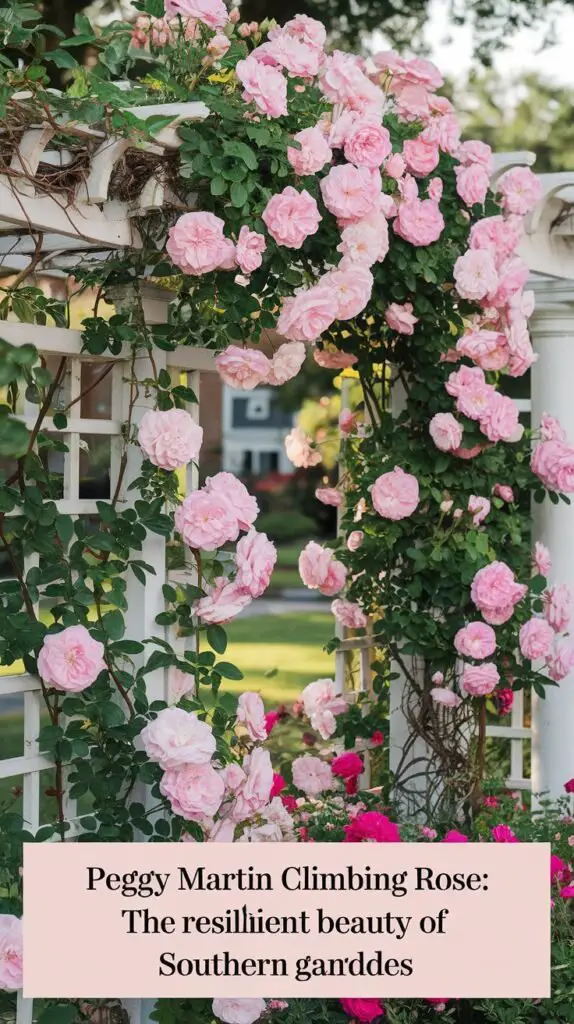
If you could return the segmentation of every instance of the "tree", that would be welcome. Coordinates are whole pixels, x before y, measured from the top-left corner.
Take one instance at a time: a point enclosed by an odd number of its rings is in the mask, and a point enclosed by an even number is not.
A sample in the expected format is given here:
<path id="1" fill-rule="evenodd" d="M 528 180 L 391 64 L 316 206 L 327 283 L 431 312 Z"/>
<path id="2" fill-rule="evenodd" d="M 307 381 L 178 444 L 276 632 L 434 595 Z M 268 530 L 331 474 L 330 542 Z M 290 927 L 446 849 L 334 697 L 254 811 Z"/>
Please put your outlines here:
<path id="1" fill-rule="evenodd" d="M 574 124 L 572 120 L 572 108 L 574 104 L 574 90 L 557 85 L 533 73 L 511 78 L 506 78 L 492 71 L 473 74 L 463 89 L 455 90 L 457 107 L 462 113 L 465 137 L 481 139 L 489 144 L 495 151 L 506 152 L 529 150 L 536 154 L 536 171 L 540 173 L 570 170 L 574 167 Z"/>

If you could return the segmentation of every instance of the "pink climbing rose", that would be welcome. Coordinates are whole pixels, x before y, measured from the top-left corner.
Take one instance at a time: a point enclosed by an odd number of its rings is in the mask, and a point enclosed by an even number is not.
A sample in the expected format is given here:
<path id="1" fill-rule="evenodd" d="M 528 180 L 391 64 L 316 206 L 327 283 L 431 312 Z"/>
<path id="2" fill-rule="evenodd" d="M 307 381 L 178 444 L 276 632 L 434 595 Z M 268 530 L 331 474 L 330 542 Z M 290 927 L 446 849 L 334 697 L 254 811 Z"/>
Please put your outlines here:
<path id="1" fill-rule="evenodd" d="M 23 980 L 23 945 L 22 920 L 10 914 L 0 914 L 0 990 L 11 991 L 16 991 L 22 988 Z"/>
<path id="2" fill-rule="evenodd" d="M 183 214 L 169 232 L 166 249 L 173 262 L 187 275 L 199 276 L 223 267 L 229 261 L 234 250 L 233 243 L 223 235 L 224 221 L 209 212 L 197 211 Z"/>
<path id="3" fill-rule="evenodd" d="M 388 306 L 385 312 L 385 319 L 389 327 L 399 333 L 406 335 L 412 335 L 414 331 L 414 327 L 418 322 L 418 318 L 413 315 L 413 307 L 412 303 L 408 302 L 404 304 L 393 303 Z"/>
<path id="4" fill-rule="evenodd" d="M 203 489 L 189 494 L 175 512 L 175 527 L 190 548 L 214 551 L 228 542 L 237 540 L 239 533 L 238 518 L 223 495 L 215 493 L 209 493 Z"/>
<path id="5" fill-rule="evenodd" d="M 245 591 L 253 598 L 258 598 L 263 594 L 269 585 L 274 567 L 277 560 L 277 551 L 275 545 L 270 541 L 265 533 L 260 533 L 252 529 L 237 542 L 236 557 L 237 572 L 235 582 L 240 589 Z"/>
<path id="6" fill-rule="evenodd" d="M 138 440 L 144 453 L 152 464 L 168 471 L 180 469 L 198 457 L 203 437 L 203 429 L 186 410 L 179 409 L 164 410 L 149 410 L 144 414 L 138 429 Z"/>
<path id="7" fill-rule="evenodd" d="M 379 168 L 392 151 L 392 147 L 389 132 L 384 126 L 374 120 L 363 119 L 359 118 L 352 125 L 345 138 L 344 151 L 345 157 L 348 162 L 358 167 Z"/>
<path id="8" fill-rule="evenodd" d="M 564 584 L 556 584 L 547 590 L 543 595 L 544 613 L 547 621 L 553 630 L 557 633 L 563 633 L 568 627 L 572 612 L 572 594 L 568 586 Z"/>
<path id="9" fill-rule="evenodd" d="M 447 452 L 459 448 L 462 441 L 463 433 L 463 429 L 461 425 L 451 413 L 436 413 L 432 418 L 429 424 L 429 432 L 434 443 L 439 450 Z"/>
<path id="10" fill-rule="evenodd" d="M 222 775 L 208 763 L 194 764 L 189 763 L 180 768 L 165 771 L 160 782 L 160 792 L 168 799 L 174 814 L 182 817 L 186 820 L 200 822 L 215 815 L 222 803 L 225 787 Z"/>
<path id="11" fill-rule="evenodd" d="M 418 506 L 419 500 L 419 488 L 417 480 L 413 475 L 406 473 L 399 467 L 395 467 L 392 471 L 385 473 L 378 477 L 370 489 L 372 502 L 375 509 L 383 518 L 394 520 L 401 520 L 411 516 Z"/>
<path id="12" fill-rule="evenodd" d="M 439 239 L 445 225 L 444 219 L 437 202 L 431 199 L 421 200 L 417 198 L 400 203 L 397 217 L 393 224 L 396 234 L 415 246 L 428 246 Z"/>
<path id="13" fill-rule="evenodd" d="M 243 692 L 238 699 L 237 712 L 237 721 L 243 725 L 249 734 L 250 738 L 253 742 L 262 742 L 266 740 L 268 734 L 266 721 L 265 708 L 262 698 L 258 693 L 252 692 Z"/>
<path id="14" fill-rule="evenodd" d="M 312 726 L 324 740 L 329 739 L 334 733 L 336 729 L 336 717 L 346 710 L 347 704 L 343 696 L 336 691 L 334 681 L 330 679 L 321 679 L 308 684 L 301 693 L 301 699 L 304 711 Z"/>
<path id="15" fill-rule="evenodd" d="M 304 344 L 298 341 L 283 343 L 274 354 L 271 363 L 269 377 L 267 383 L 275 386 L 279 386 L 294 378 L 298 373 L 304 363 L 306 356 L 306 349 Z"/>
<path id="16" fill-rule="evenodd" d="M 492 625 L 499 625 L 504 623 L 512 617 L 514 606 L 522 600 L 526 594 L 528 589 L 526 585 L 518 583 L 513 572 L 504 562 L 494 561 L 479 570 L 474 576 L 471 587 L 471 597 L 473 602 L 482 614 L 486 622 Z"/>
<path id="17" fill-rule="evenodd" d="M 277 325 L 277 332 L 288 341 L 315 342 L 320 338 L 322 333 L 331 326 L 336 317 L 336 309 L 334 304 L 332 291 L 328 284 L 323 283 L 301 291 L 293 296 L 284 299 Z"/>
<path id="18" fill-rule="evenodd" d="M 346 570 L 343 564 L 335 558 L 333 552 L 310 540 L 299 556 L 299 572 L 304 585 L 311 589 L 317 589 L 326 596 L 335 596 L 343 587 L 346 577 Z"/>
<path id="19" fill-rule="evenodd" d="M 480 660 L 491 656 L 496 648 L 496 635 L 494 629 L 486 623 L 478 621 L 470 623 L 458 631 L 454 640 L 454 645 L 458 653 L 462 656 Z"/>
<path id="20" fill-rule="evenodd" d="M 294 786 L 302 791 L 309 797 L 313 797 L 324 791 L 332 789 L 333 785 L 333 779 L 329 765 L 316 756 L 306 755 L 295 759 L 292 764 L 292 776 Z"/>
<path id="21" fill-rule="evenodd" d="M 248 491 L 244 484 L 230 472 L 222 471 L 213 476 L 206 479 L 204 489 L 208 494 L 215 495 L 224 502 L 227 508 L 235 514 L 240 530 L 249 530 L 253 524 L 259 513 L 259 507 L 257 501 Z"/>
<path id="22" fill-rule="evenodd" d="M 216 750 L 216 742 L 210 725 L 198 718 L 196 714 L 176 707 L 168 707 L 159 712 L 156 718 L 143 729 L 140 736 L 145 752 L 150 760 L 159 764 L 163 770 L 179 768 L 187 764 L 208 764 Z"/>
<path id="23" fill-rule="evenodd" d="M 226 350 L 215 357 L 215 364 L 219 374 L 224 383 L 230 387 L 245 390 L 251 390 L 263 383 L 267 383 L 271 370 L 271 364 L 269 359 L 259 350 L 230 345 Z"/>
<path id="24" fill-rule="evenodd" d="M 493 692 L 500 679 L 499 671 L 493 663 L 486 663 L 477 666 L 469 665 L 465 666 L 462 677 L 462 688 L 467 694 L 477 697 L 485 696 Z"/>
<path id="25" fill-rule="evenodd" d="M 307 237 L 317 232 L 321 218 L 316 201 L 306 190 L 300 192 L 291 186 L 287 186 L 282 192 L 274 195 L 267 204 L 261 216 L 274 240 L 280 245 L 293 249 L 300 249 Z"/>
<path id="26" fill-rule="evenodd" d="M 471 249 L 456 259 L 454 267 L 454 278 L 457 290 L 460 296 L 474 301 L 479 301 L 485 299 L 489 293 L 496 291 L 499 279 L 491 250 Z"/>
<path id="27" fill-rule="evenodd" d="M 332 159 L 332 150 L 319 126 L 315 126 L 306 128 L 294 135 L 294 140 L 300 144 L 300 148 L 288 147 L 287 152 L 288 159 L 296 174 L 300 176 L 315 175 Z"/>
<path id="28" fill-rule="evenodd" d="M 266 242 L 264 236 L 257 232 L 251 230 L 244 224 L 240 231 L 236 247 L 236 258 L 239 267 L 244 274 L 250 274 L 260 267 L 262 263 L 262 255 L 265 251 L 266 247 Z"/>
<path id="29" fill-rule="evenodd" d="M 45 684 L 59 690 L 74 693 L 80 692 L 94 683 L 102 671 L 106 669 L 104 657 L 104 645 L 92 637 L 84 625 L 72 625 L 56 633 L 50 633 L 45 636 L 37 661 L 38 672 Z"/>
<path id="30" fill-rule="evenodd" d="M 384 1007 L 379 999 L 371 998 L 355 999 L 341 999 L 340 1002 L 345 1013 L 350 1017 L 362 1024 L 369 1024 L 377 1018 L 384 1015 Z"/>
<path id="31" fill-rule="evenodd" d="M 358 604 L 342 599 L 335 599 L 331 605 L 331 610 L 334 616 L 339 623 L 351 629 L 361 629 L 366 628 L 368 621 L 367 617 L 362 609 Z"/>
<path id="32" fill-rule="evenodd" d="M 212 586 L 207 587 L 206 595 L 195 604 L 195 613 L 203 624 L 225 624 L 231 621 L 250 604 L 252 597 L 248 589 L 241 586 L 235 581 L 230 581 L 225 577 L 217 577 Z"/>
<path id="33" fill-rule="evenodd" d="M 245 102 L 254 102 L 259 112 L 273 118 L 287 115 L 287 82 L 283 74 L 278 68 L 260 61 L 251 54 L 247 59 L 238 61 L 235 72 L 244 89 L 242 96 Z"/>
<path id="34" fill-rule="evenodd" d="M 189 17 L 201 22 L 210 29 L 219 29 L 224 27 L 230 18 L 223 0 L 166 0 L 165 9 L 166 15 Z"/>
<path id="35" fill-rule="evenodd" d="M 523 216 L 531 212 L 539 201 L 542 195 L 542 188 L 540 179 L 528 167 L 515 167 L 504 173 L 498 180 L 496 187 L 503 197 L 503 206 L 507 214 L 515 214 Z"/>
<path id="36" fill-rule="evenodd" d="M 533 617 L 521 626 L 519 634 L 520 651 L 525 658 L 532 660 L 547 657 L 551 651 L 554 641 L 555 636 L 554 631 L 545 619 Z"/>
<path id="37" fill-rule="evenodd" d="M 367 215 L 372 211 L 381 192 L 381 179 L 379 171 L 364 166 L 356 167 L 351 164 L 341 164 L 331 168 L 328 174 L 320 182 L 321 193 L 326 207 L 334 216 L 345 221 L 351 222 L 359 220 Z"/>
<path id="38" fill-rule="evenodd" d="M 316 450 L 312 447 L 312 440 L 301 427 L 294 427 L 285 438 L 284 443 L 286 455 L 293 464 L 298 468 L 308 468 L 320 464 L 322 460 L 321 453 Z"/>
<path id="39" fill-rule="evenodd" d="M 548 548 L 542 543 L 537 541 L 535 544 L 534 553 L 534 564 L 537 571 L 540 575 L 547 577 L 552 567 L 552 560 Z"/>

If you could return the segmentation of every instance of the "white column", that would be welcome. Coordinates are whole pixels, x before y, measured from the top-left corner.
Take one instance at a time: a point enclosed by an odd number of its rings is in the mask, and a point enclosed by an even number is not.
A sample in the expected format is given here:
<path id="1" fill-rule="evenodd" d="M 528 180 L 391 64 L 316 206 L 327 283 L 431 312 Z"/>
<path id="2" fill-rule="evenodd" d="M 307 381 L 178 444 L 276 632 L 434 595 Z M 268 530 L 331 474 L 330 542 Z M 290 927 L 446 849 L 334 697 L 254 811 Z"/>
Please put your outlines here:
<path id="1" fill-rule="evenodd" d="M 532 427 L 538 428 L 543 413 L 548 413 L 560 421 L 570 442 L 574 444 L 574 305 L 563 303 L 543 307 L 533 315 L 530 325 L 533 345 L 539 357 L 532 369 Z M 554 798 L 564 794 L 564 782 L 574 776 L 574 671 L 558 685 L 548 687 L 543 701 L 533 694 L 532 756 L 532 793 L 545 793 Z M 549 549 L 553 564 L 548 583 L 564 583 L 574 592 L 574 504 L 568 505 L 561 501 L 556 505 L 547 498 L 542 504 L 533 504 L 534 539 L 542 541 Z"/>

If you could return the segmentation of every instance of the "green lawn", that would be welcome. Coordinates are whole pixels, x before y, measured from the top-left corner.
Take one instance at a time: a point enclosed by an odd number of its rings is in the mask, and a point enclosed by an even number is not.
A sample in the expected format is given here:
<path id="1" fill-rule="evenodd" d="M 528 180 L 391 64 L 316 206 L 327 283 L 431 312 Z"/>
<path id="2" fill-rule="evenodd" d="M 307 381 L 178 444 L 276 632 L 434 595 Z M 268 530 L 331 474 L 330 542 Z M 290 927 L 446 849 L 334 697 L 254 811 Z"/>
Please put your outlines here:
<path id="1" fill-rule="evenodd" d="M 321 648 L 333 637 L 333 621 L 331 616 L 318 611 L 308 614 L 271 615 L 240 619 L 227 626 L 229 644 L 224 657 L 242 670 L 245 678 L 238 682 L 224 681 L 224 687 L 237 693 L 247 690 L 259 691 L 269 709 L 283 703 L 289 705 L 296 699 L 304 686 L 318 678 L 332 677 L 334 670 L 334 656 L 326 654 Z M 23 755 L 23 715 L 13 714 L 0 717 L 0 758 L 9 758 Z M 277 727 L 274 733 L 272 747 L 278 756 L 298 746 L 297 739 L 303 727 L 299 722 L 288 722 Z M 0 804 L 10 797 L 12 787 L 21 785 L 21 779 L 0 780 Z M 42 796 L 42 820 L 49 820 L 53 807 L 53 799 Z M 41 791 L 51 785 L 51 772 L 43 772 L 41 780 Z"/>

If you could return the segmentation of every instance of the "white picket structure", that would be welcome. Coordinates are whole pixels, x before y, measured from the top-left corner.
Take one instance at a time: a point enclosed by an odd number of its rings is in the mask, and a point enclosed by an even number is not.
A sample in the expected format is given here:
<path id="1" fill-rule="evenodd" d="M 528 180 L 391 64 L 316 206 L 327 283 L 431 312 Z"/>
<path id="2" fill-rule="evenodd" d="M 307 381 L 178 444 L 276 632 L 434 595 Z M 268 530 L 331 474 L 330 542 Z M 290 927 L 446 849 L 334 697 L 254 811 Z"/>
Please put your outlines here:
<path id="1" fill-rule="evenodd" d="M 96 501 L 79 497 L 81 435 L 96 434 L 110 436 L 110 494 L 115 489 L 123 445 L 121 429 L 127 418 L 130 386 L 126 379 L 131 370 L 124 353 L 116 357 L 107 354 L 97 357 L 82 353 L 82 339 L 79 331 L 6 322 L 0 325 L 0 336 L 15 345 L 34 344 L 40 354 L 66 358 L 66 406 L 79 397 L 83 363 L 96 363 L 103 368 L 112 363 L 111 414 L 109 419 L 83 419 L 80 401 L 73 406 L 65 430 L 58 432 L 50 418 L 43 423 L 46 430 L 60 435 L 69 448 L 64 457 L 64 496 L 56 504 L 60 512 L 74 517 L 97 514 Z M 44 707 L 39 680 L 27 673 L 0 677 L 0 696 L 24 695 L 23 756 L 0 760 L 0 779 L 22 779 L 24 821 L 26 829 L 35 833 L 40 825 L 40 773 L 52 766 L 38 746 L 41 713 Z M 155 624 L 155 616 L 165 609 L 162 586 L 173 577 L 166 569 L 166 539 L 155 534 L 148 534 L 140 557 L 155 569 L 155 575 L 147 575 L 145 587 L 130 572 L 127 587 L 126 637 L 142 641 L 153 635 L 168 639 L 168 630 Z M 213 352 L 180 346 L 174 353 L 156 352 L 157 371 L 164 366 L 179 384 L 183 374 L 199 401 L 200 373 L 214 371 Z M 128 490 L 130 482 L 137 477 L 141 460 L 139 449 L 132 445 L 117 508 L 125 508 L 137 494 Z M 148 290 L 143 300 L 147 323 L 165 322 L 167 311 L 166 294 Z M 159 669 L 147 676 L 149 699 L 168 699 L 168 670 Z M 130 1000 L 127 1006 L 132 1024 L 145 1024 L 152 1007 L 138 1000 Z M 18 995 L 17 1024 L 33 1024 L 33 1002 Z M 65 813 L 73 822 L 68 838 L 74 838 L 81 826 L 73 801 L 65 800 Z M 141 379 L 152 376 L 148 356 L 141 356 L 135 373 Z M 154 400 L 143 395 L 136 405 L 134 421 L 138 420 Z M 187 471 L 187 490 L 197 487 L 197 469 L 191 464 Z M 23 411 L 26 421 L 32 423 L 35 406 Z M 199 418 L 199 405 L 187 407 L 195 419 Z M 169 636 L 176 649 L 185 643 L 181 639 Z M 32 566 L 28 559 L 26 571 Z"/>

